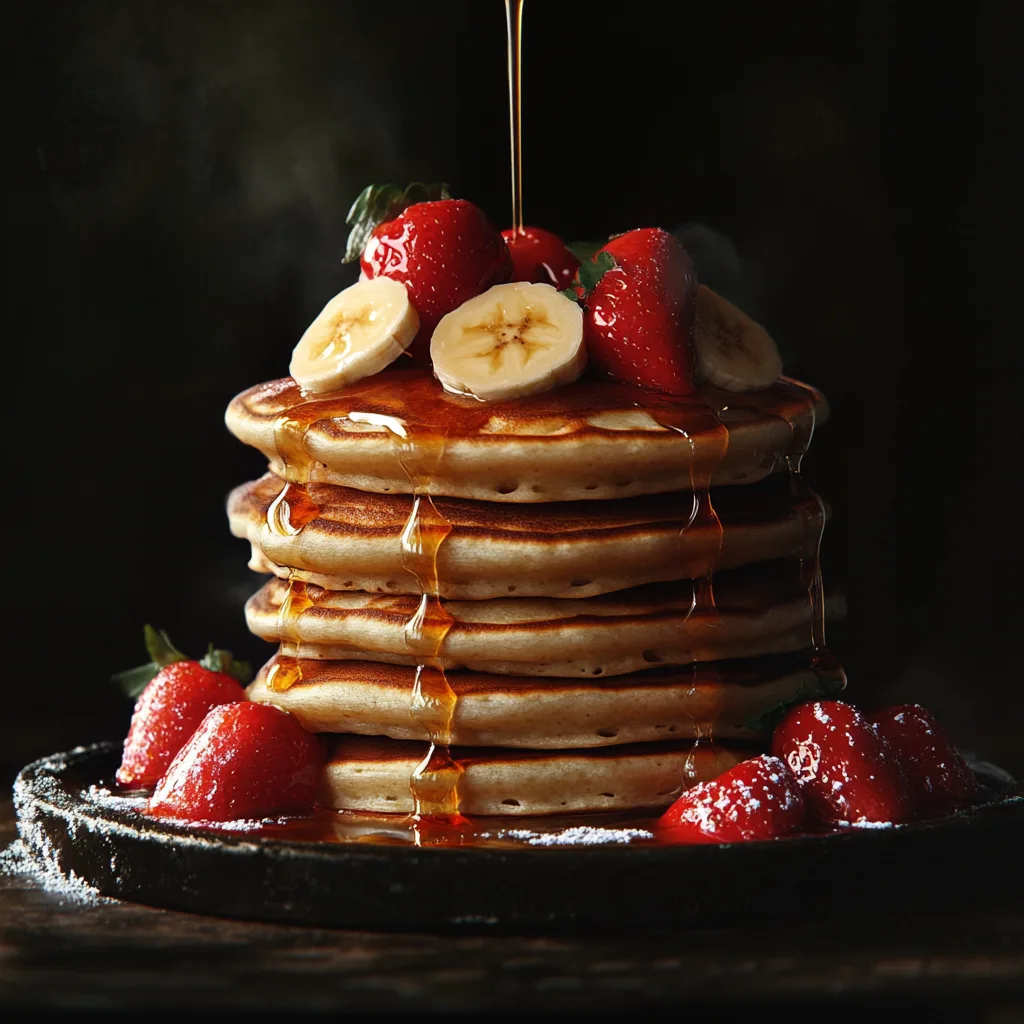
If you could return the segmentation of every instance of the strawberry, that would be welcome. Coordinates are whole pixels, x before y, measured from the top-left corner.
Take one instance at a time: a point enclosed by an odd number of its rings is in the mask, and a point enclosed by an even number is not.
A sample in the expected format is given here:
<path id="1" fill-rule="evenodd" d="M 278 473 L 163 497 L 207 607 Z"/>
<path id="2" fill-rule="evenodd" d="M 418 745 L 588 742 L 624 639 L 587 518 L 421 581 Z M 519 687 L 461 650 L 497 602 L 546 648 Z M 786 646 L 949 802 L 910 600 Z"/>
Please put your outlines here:
<path id="1" fill-rule="evenodd" d="M 305 730 L 292 715 L 272 705 L 243 701 L 211 708 L 159 782 L 147 808 L 152 815 L 198 821 L 229 821 L 311 811 L 325 754 L 318 738 Z"/>
<path id="2" fill-rule="evenodd" d="M 674 395 L 690 395 L 697 390 L 693 381 L 694 358 L 693 328 L 696 280 L 693 265 L 683 246 L 671 235 L 658 227 L 631 231 L 612 239 L 581 267 L 573 289 L 584 306 L 584 336 L 591 366 L 617 380 Z"/>
<path id="3" fill-rule="evenodd" d="M 428 353 L 431 334 L 442 317 L 469 299 L 510 278 L 513 266 L 507 245 L 480 208 L 465 200 L 449 198 L 446 186 L 415 183 L 402 192 L 395 185 L 367 186 L 353 205 L 347 220 L 352 226 L 345 261 L 359 259 L 362 272 L 368 278 L 383 276 L 403 282 L 420 320 L 420 329 L 408 352 L 423 358 Z"/>
<path id="4" fill-rule="evenodd" d="M 900 705 L 884 708 L 870 718 L 878 733 L 889 746 L 907 781 L 916 816 L 925 818 L 944 816 L 969 807 L 978 798 L 979 788 L 974 775 L 961 755 L 951 743 L 931 712 L 919 705 Z"/>
<path id="5" fill-rule="evenodd" d="M 212 707 L 244 699 L 245 692 L 242 683 L 247 680 L 249 672 L 246 663 L 234 661 L 228 652 L 211 650 L 201 661 L 191 660 L 173 647 L 166 635 L 147 626 L 145 630 L 146 645 L 152 659 L 149 664 L 120 674 L 120 682 L 137 693 L 143 687 L 136 703 L 116 779 L 121 785 L 143 787 L 154 785 Z"/>
<path id="6" fill-rule="evenodd" d="M 822 823 L 864 825 L 907 822 L 912 816 L 911 800 L 899 766 L 885 742 L 859 710 L 841 701 L 827 700 L 800 704 L 790 709 L 782 718 L 774 731 L 771 748 L 773 754 L 785 761 L 803 789 L 809 811 Z"/>
<path id="7" fill-rule="evenodd" d="M 700 843 L 732 842 L 773 839 L 793 831 L 802 825 L 805 817 L 805 806 L 801 789 L 784 763 L 777 757 L 763 755 L 742 762 L 713 780 L 699 784 L 683 793 L 659 820 L 659 829 L 666 838 L 679 842 Z"/>
<path id="8" fill-rule="evenodd" d="M 511 228 L 501 233 L 508 247 L 513 265 L 512 281 L 550 284 L 559 289 L 569 288 L 581 262 L 554 233 L 534 227 L 525 227 L 520 233 Z"/>

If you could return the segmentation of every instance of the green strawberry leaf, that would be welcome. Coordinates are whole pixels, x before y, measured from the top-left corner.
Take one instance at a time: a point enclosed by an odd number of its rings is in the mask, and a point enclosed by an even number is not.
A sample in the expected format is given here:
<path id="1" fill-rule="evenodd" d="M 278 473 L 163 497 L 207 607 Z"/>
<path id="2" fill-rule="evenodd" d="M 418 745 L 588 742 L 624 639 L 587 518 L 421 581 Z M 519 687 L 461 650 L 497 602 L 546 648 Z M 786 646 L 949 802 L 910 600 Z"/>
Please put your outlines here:
<path id="1" fill-rule="evenodd" d="M 559 294 L 585 307 L 585 301 L 603 277 L 606 272 L 616 266 L 614 258 L 610 253 L 600 253 L 595 259 L 582 262 L 570 288 L 561 290 Z M 582 294 L 576 291 L 577 287 L 582 290 Z"/>
<path id="2" fill-rule="evenodd" d="M 584 290 L 584 299 L 589 296 L 601 280 L 606 272 L 616 267 L 615 259 L 610 253 L 602 252 L 593 259 L 584 261 L 577 271 L 576 280 Z"/>
<path id="3" fill-rule="evenodd" d="M 802 703 L 802 699 L 782 702 L 756 717 L 744 723 L 743 728 L 759 734 L 763 734 L 770 737 L 774 732 L 776 726 L 788 709 L 798 703 Z"/>
<path id="4" fill-rule="evenodd" d="M 137 698 L 160 669 L 155 663 L 151 662 L 114 674 L 111 678 L 113 683 L 129 698 Z"/>
<path id="5" fill-rule="evenodd" d="M 206 654 L 199 662 L 203 667 L 211 671 L 223 673 L 230 675 L 244 685 L 252 679 L 252 669 L 248 662 L 235 659 L 231 652 L 223 649 L 215 649 L 212 643 L 210 643 Z"/>
<path id="6" fill-rule="evenodd" d="M 193 660 L 173 645 L 166 632 L 147 624 L 144 628 L 144 642 L 151 660 L 144 664 L 114 674 L 111 678 L 113 683 L 120 688 L 125 695 L 133 699 L 138 697 L 148 684 L 161 669 L 176 662 Z M 252 678 L 252 669 L 248 662 L 234 659 L 230 651 L 215 648 L 211 642 L 207 653 L 199 662 L 204 668 L 231 675 L 244 685 Z"/>
<path id="7" fill-rule="evenodd" d="M 352 226 L 342 263 L 349 263 L 358 260 L 372 233 L 378 225 L 397 216 L 409 206 L 417 203 L 450 198 L 448 184 L 440 182 L 431 183 L 413 182 L 403 190 L 393 184 L 369 185 L 361 192 L 352 205 L 345 222 Z"/>
<path id="8" fill-rule="evenodd" d="M 752 731 L 761 732 L 771 735 L 783 716 L 790 708 L 810 700 L 818 700 L 836 697 L 845 687 L 845 680 L 840 676 L 834 678 L 819 673 L 816 684 L 804 683 L 793 697 L 776 705 L 762 714 L 743 724 L 743 727 Z"/>
<path id="9" fill-rule="evenodd" d="M 160 667 L 164 667 L 175 662 L 189 660 L 188 656 L 176 649 L 165 631 L 156 629 L 148 624 L 144 626 L 144 641 L 146 649 L 153 663 Z"/>
<path id="10" fill-rule="evenodd" d="M 606 245 L 608 240 L 599 241 L 577 241 L 567 244 L 569 249 L 581 263 L 589 260 L 601 249 Z"/>

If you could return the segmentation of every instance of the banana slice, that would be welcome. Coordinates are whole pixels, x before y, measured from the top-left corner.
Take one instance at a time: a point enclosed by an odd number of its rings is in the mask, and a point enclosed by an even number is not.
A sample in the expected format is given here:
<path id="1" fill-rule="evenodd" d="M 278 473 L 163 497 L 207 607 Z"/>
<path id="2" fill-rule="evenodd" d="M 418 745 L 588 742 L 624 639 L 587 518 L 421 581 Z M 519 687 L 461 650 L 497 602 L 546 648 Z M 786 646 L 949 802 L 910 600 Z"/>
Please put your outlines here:
<path id="1" fill-rule="evenodd" d="M 357 282 L 332 298 L 305 332 L 293 351 L 290 367 L 291 376 L 306 390 L 317 392 L 337 390 L 382 370 L 407 349 L 419 330 L 419 318 L 409 299 L 405 284 L 389 278 L 380 277 Z"/>
<path id="2" fill-rule="evenodd" d="M 493 286 L 443 317 L 433 333 L 430 349 L 435 374 L 447 391 L 473 396 L 483 401 L 498 401 L 539 393 L 576 380 L 586 366 L 586 353 L 583 343 L 582 310 L 578 304 L 561 295 L 549 284 L 517 282 Z"/>
<path id="3" fill-rule="evenodd" d="M 735 306 L 702 284 L 697 287 L 695 337 L 698 375 L 706 382 L 721 389 L 736 392 L 761 390 L 771 385 L 783 372 L 782 362 L 774 341 L 763 328 Z"/>

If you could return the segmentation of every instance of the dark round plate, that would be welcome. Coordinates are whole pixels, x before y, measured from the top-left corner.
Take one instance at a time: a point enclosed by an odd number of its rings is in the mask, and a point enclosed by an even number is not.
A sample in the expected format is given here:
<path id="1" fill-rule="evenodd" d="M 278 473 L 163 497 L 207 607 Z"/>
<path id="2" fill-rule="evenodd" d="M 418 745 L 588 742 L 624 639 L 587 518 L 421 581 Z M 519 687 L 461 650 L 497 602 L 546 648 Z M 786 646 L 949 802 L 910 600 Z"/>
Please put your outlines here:
<path id="1" fill-rule="evenodd" d="M 113 744 L 98 744 L 27 765 L 16 781 L 15 798 L 22 839 L 36 857 L 45 859 L 67 877 L 73 874 L 105 895 L 170 909 L 266 921 L 385 930 L 573 930 L 598 927 L 663 928 L 812 915 L 941 908 L 1021 895 L 1020 851 L 1024 846 L 1024 798 L 1003 795 L 962 815 L 898 828 L 790 838 L 771 842 L 701 846 L 610 845 L 582 848 L 422 847 L 353 842 L 316 843 L 192 828 L 152 820 L 112 802 L 92 799 L 89 789 L 112 777 L 121 749 Z"/>

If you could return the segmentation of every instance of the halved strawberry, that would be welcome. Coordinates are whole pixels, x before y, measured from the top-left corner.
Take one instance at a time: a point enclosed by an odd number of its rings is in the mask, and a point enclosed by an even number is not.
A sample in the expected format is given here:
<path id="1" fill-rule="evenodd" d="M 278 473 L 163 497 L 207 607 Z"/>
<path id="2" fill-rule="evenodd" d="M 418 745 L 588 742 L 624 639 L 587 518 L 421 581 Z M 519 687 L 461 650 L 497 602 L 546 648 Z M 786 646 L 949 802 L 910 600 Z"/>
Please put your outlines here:
<path id="1" fill-rule="evenodd" d="M 584 334 L 590 366 L 620 381 L 676 395 L 695 393 L 693 331 L 696 279 L 693 265 L 684 248 L 671 234 L 657 227 L 630 231 L 614 238 L 581 266 L 573 289 L 584 307 Z"/>
<path id="2" fill-rule="evenodd" d="M 860 711 L 845 702 L 829 700 L 801 704 L 787 711 L 776 728 L 772 739 L 771 752 L 785 762 L 801 786 L 810 812 L 822 823 L 864 826 L 904 823 L 912 818 L 912 805 L 905 781 L 896 760 L 887 745 Z"/>
<path id="3" fill-rule="evenodd" d="M 142 686 L 124 745 L 122 761 L 116 776 L 118 783 L 128 786 L 149 787 L 156 783 L 207 713 L 214 706 L 244 699 L 245 692 L 242 684 L 250 675 L 248 665 L 235 661 L 227 651 L 212 650 L 200 661 L 189 659 L 172 645 L 166 635 L 147 626 L 145 630 L 146 646 L 153 660 L 148 664 L 116 676 L 124 687 L 135 692 Z"/>
<path id="4" fill-rule="evenodd" d="M 740 763 L 713 780 L 699 784 L 683 793 L 659 819 L 659 833 L 672 841 L 692 843 L 715 843 L 773 839 L 798 829 L 804 822 L 805 806 L 801 789 L 784 763 L 777 757 L 763 755 Z"/>
<path id="5" fill-rule="evenodd" d="M 510 278 L 513 267 L 507 245 L 480 208 L 465 200 L 449 198 L 446 185 L 415 183 L 403 191 L 392 185 L 366 187 L 349 212 L 348 223 L 352 225 L 345 261 L 359 259 L 362 272 L 368 278 L 383 276 L 403 282 L 420 320 L 420 329 L 408 352 L 425 359 L 433 331 L 440 319 L 469 299 Z"/>
<path id="6" fill-rule="evenodd" d="M 512 281 L 550 284 L 559 289 L 569 288 L 581 262 L 558 236 L 546 230 L 534 227 L 524 227 L 521 233 L 511 228 L 501 233 L 508 247 L 513 264 Z"/>
<path id="7" fill-rule="evenodd" d="M 953 746 L 932 713 L 920 705 L 900 705 L 884 708 L 870 718 L 880 736 L 885 740 L 905 775 L 913 802 L 915 814 L 923 818 L 944 816 L 969 807 L 978 798 L 979 788 L 976 778 L 959 751 Z"/>
<path id="8" fill-rule="evenodd" d="M 318 738 L 304 729 L 292 715 L 272 705 L 245 701 L 218 706 L 209 711 L 159 782 L 147 808 L 151 814 L 193 821 L 257 820 L 273 815 L 302 813 L 312 809 L 325 753 Z"/>

